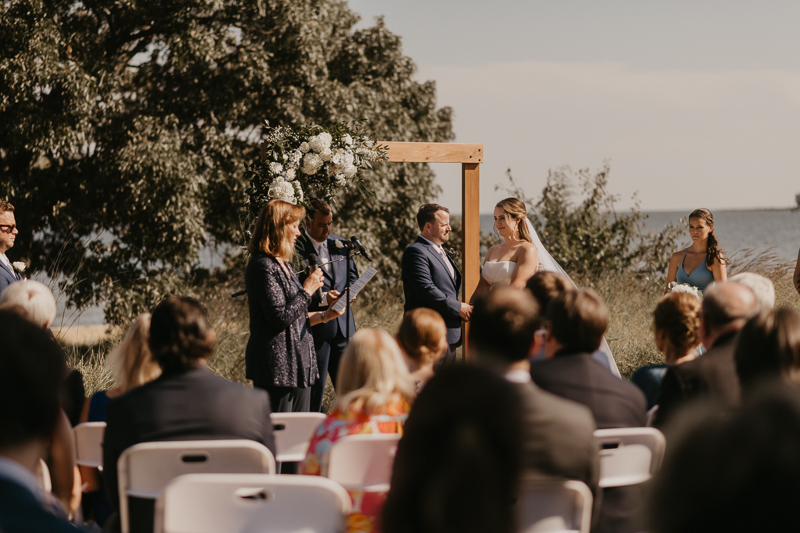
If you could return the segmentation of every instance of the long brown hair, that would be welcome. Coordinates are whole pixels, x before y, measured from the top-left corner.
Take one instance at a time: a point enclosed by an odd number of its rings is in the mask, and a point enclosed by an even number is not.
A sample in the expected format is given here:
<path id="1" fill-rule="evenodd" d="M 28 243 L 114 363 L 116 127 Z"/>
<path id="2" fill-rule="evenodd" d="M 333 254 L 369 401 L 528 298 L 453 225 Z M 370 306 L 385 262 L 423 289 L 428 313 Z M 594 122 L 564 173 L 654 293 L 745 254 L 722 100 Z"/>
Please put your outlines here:
<path id="1" fill-rule="evenodd" d="M 698 298 L 691 294 L 683 292 L 673 292 L 661 297 L 653 313 L 653 327 L 656 332 L 663 332 L 670 347 L 664 355 L 668 358 L 675 354 L 679 359 L 687 354 L 690 349 L 694 348 L 700 344 L 699 333 L 700 322 L 701 304 Z"/>
<path id="2" fill-rule="evenodd" d="M 123 393 L 131 389 L 142 385 L 157 378 L 161 373 L 161 367 L 154 359 L 149 347 L 149 330 L 152 316 L 148 313 L 144 313 L 134 320 L 121 343 L 116 347 L 106 361 L 106 367 L 111 370 L 119 390 Z"/>
<path id="3" fill-rule="evenodd" d="M 718 240 L 713 230 L 714 222 L 713 214 L 707 208 L 700 208 L 695 210 L 689 215 L 689 219 L 696 218 L 702 219 L 710 226 L 711 230 L 709 233 L 707 241 L 707 248 L 706 265 L 709 269 L 713 266 L 715 259 L 719 261 L 721 265 L 726 265 L 730 262 L 724 256 L 724 250 L 720 248 Z"/>
<path id="4" fill-rule="evenodd" d="M 302 220 L 305 216 L 305 208 L 281 200 L 273 199 L 266 203 L 261 209 L 254 225 L 253 233 L 247 249 L 251 254 L 264 253 L 273 257 L 279 257 L 288 262 L 293 259 L 293 247 L 291 243 L 288 226 L 293 223 Z"/>
<path id="5" fill-rule="evenodd" d="M 495 207 L 503 208 L 506 222 L 509 227 L 513 227 L 511 220 L 517 221 L 517 227 L 521 239 L 531 243 L 533 242 L 525 221 L 527 214 L 526 208 L 523 202 L 516 198 L 510 197 L 498 202 Z"/>

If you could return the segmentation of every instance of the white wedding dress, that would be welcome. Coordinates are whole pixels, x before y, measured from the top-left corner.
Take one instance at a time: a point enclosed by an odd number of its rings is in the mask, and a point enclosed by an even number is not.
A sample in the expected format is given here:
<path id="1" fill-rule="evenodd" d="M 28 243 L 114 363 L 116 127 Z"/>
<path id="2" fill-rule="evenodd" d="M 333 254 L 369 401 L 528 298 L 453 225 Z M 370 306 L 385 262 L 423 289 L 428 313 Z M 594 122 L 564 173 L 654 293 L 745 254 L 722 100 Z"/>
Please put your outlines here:
<path id="1" fill-rule="evenodd" d="M 481 276 L 493 287 L 497 285 L 510 285 L 512 276 L 516 266 L 516 262 L 510 261 L 484 262 Z M 546 250 L 530 220 L 524 218 L 528 229 L 538 253 L 540 263 L 539 270 L 556 272 L 563 275 L 569 279 L 573 286 L 577 287 L 569 276 Z M 593 355 L 596 360 L 605 366 L 617 377 L 621 376 L 605 337 L 603 337 L 600 349 Z"/>

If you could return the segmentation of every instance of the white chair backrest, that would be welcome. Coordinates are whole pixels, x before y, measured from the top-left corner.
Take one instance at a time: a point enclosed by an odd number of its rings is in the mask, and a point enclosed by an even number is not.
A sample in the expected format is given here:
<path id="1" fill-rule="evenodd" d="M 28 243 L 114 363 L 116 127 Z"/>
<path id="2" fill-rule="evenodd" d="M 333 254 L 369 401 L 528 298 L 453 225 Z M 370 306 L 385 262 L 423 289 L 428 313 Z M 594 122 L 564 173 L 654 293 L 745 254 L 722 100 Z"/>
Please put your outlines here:
<path id="1" fill-rule="evenodd" d="M 592 509 L 593 500 L 591 490 L 583 482 L 572 480 L 555 480 L 523 483 L 517 503 L 517 514 L 519 533 L 559 533 L 572 532 L 589 533 L 591 527 Z"/>
<path id="2" fill-rule="evenodd" d="M 74 432 L 77 460 L 77 464 L 84 466 L 98 468 L 102 468 L 103 464 L 103 449 L 102 445 L 106 426 L 106 422 L 85 422 L 74 427 Z"/>
<path id="3" fill-rule="evenodd" d="M 647 427 L 641 428 L 621 428 L 596 430 L 594 434 L 600 444 L 600 477 L 599 486 L 603 488 L 625 486 L 641 483 L 650 479 L 659 469 L 664 455 L 665 447 L 665 437 L 658 429 Z"/>
<path id="4" fill-rule="evenodd" d="M 331 480 L 317 476 L 248 474 L 190 474 L 176 478 L 166 486 L 156 502 L 155 533 L 274 533 L 295 532 L 338 533 L 344 531 L 346 515 L 351 511 L 351 499 L 346 490 Z"/>
<path id="5" fill-rule="evenodd" d="M 394 433 L 376 433 L 370 434 L 349 435 L 335 442 L 331 447 L 329 456 L 328 477 L 346 488 L 370 491 L 387 491 L 390 484 L 394 459 L 401 435 Z"/>
<path id="6" fill-rule="evenodd" d="M 130 447 L 123 452 L 118 461 L 118 481 L 120 500 L 120 520 L 123 533 L 129 533 L 128 496 L 151 499 L 155 499 L 168 482 L 180 475 L 192 473 L 256 473 L 271 474 L 275 473 L 275 462 L 272 453 L 262 444 L 249 440 L 229 439 L 231 440 L 171 441 L 142 443 Z"/>
<path id="7" fill-rule="evenodd" d="M 326 417 L 324 413 L 272 413 L 271 418 L 276 446 L 276 462 L 297 462 L 305 459 L 308 449 L 309 442 L 315 430 Z"/>
<path id="8" fill-rule="evenodd" d="M 44 460 L 40 459 L 37 465 L 37 469 L 35 473 L 37 479 L 43 488 L 44 492 L 48 493 L 52 491 L 52 483 L 50 474 L 49 469 L 47 465 Z"/>

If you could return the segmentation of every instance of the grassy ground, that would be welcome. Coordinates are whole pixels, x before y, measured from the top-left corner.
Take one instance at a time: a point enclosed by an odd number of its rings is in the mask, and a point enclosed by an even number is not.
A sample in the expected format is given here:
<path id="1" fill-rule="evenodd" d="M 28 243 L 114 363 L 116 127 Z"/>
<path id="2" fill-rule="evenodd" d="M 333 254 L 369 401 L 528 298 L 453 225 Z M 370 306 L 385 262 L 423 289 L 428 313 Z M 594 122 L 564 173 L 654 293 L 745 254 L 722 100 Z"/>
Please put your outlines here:
<path id="1" fill-rule="evenodd" d="M 622 375 L 628 379 L 636 369 L 646 365 L 663 363 L 663 358 L 655 348 L 651 330 L 652 312 L 663 291 L 663 284 L 635 274 L 615 274 L 592 280 L 576 280 L 579 286 L 594 288 L 607 303 L 611 316 L 610 326 L 606 336 Z M 233 299 L 229 296 L 238 288 L 233 282 L 210 285 L 198 293 L 217 332 L 216 352 L 210 363 L 211 369 L 227 379 L 245 383 L 244 353 L 249 335 L 246 296 Z M 729 275 L 744 271 L 757 272 L 770 278 L 776 286 L 776 306 L 788 306 L 800 311 L 800 298 L 792 286 L 791 275 L 794 265 L 769 254 L 756 255 L 741 253 L 733 257 L 734 262 L 729 268 Z M 104 369 L 103 363 L 106 356 L 120 339 L 120 333 L 111 333 L 103 340 L 90 344 L 67 344 L 68 363 L 83 372 L 87 394 L 113 387 L 112 379 Z M 399 284 L 388 289 L 380 296 L 369 301 L 361 299 L 354 304 L 355 319 L 359 327 L 381 327 L 394 334 L 399 326 L 403 307 L 402 288 Z M 324 406 L 328 410 L 332 406 L 335 396 L 329 381 Z"/>

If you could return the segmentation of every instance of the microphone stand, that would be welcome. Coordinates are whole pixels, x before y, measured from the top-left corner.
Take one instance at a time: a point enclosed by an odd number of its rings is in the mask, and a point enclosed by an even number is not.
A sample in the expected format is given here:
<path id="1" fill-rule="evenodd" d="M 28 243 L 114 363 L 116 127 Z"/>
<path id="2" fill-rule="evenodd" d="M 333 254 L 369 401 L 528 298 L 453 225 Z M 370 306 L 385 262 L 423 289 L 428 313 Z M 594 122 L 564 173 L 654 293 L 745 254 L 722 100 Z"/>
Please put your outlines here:
<path id="1" fill-rule="evenodd" d="M 350 306 L 350 273 L 352 261 L 352 247 L 346 247 L 346 284 L 345 288 L 346 306 L 345 312 L 346 324 L 346 339 L 348 343 L 350 339 L 350 315 L 351 311 Z"/>

